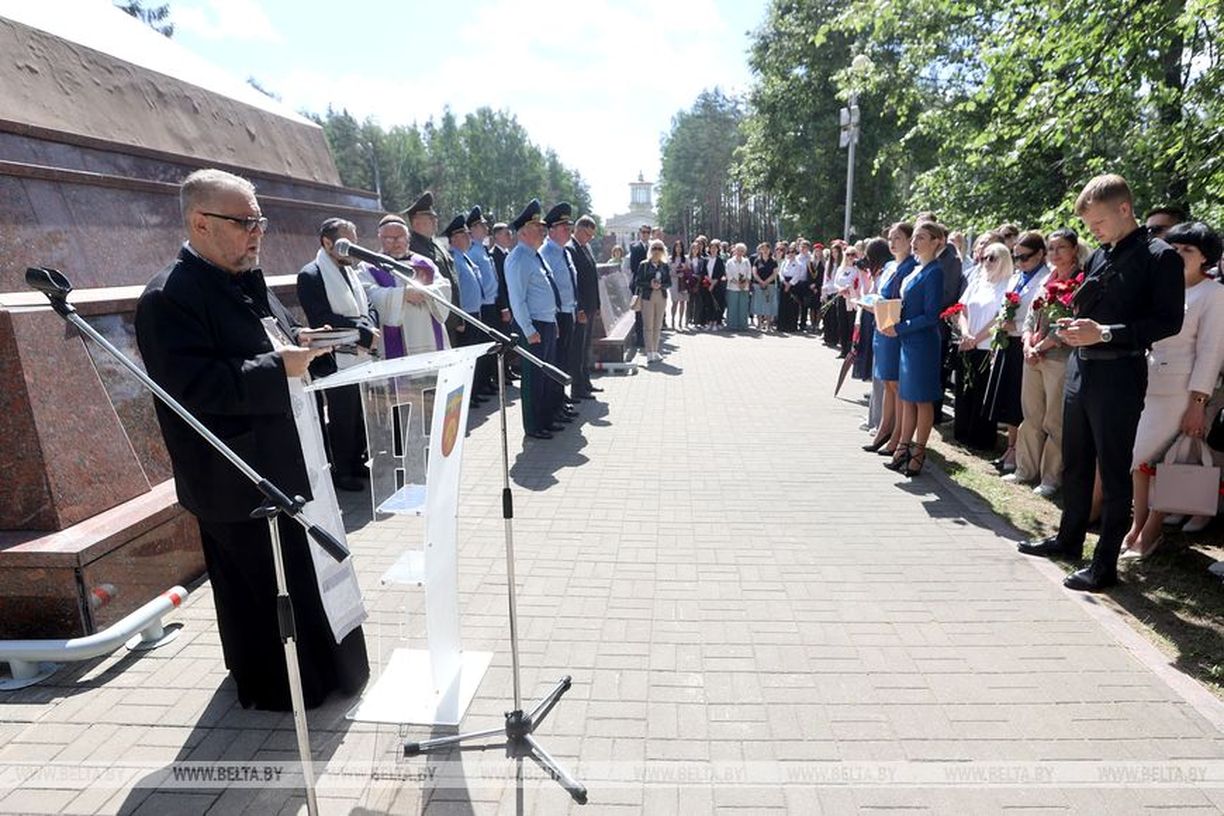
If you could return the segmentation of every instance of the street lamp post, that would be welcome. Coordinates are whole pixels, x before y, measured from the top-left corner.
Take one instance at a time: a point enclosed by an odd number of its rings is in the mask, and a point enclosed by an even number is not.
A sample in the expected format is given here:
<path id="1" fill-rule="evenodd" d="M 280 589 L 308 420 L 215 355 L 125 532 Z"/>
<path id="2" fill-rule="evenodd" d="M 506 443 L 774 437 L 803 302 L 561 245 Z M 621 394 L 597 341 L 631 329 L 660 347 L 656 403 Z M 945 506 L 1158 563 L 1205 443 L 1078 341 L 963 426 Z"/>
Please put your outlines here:
<path id="1" fill-rule="evenodd" d="M 848 147 L 847 177 L 843 233 L 842 237 L 846 242 L 850 240 L 856 146 L 860 131 L 860 110 L 857 104 L 859 82 L 864 74 L 871 70 L 872 64 L 869 58 L 860 54 L 854 57 L 851 63 L 851 69 L 853 73 L 851 89 L 847 107 L 840 110 L 840 147 Z"/>

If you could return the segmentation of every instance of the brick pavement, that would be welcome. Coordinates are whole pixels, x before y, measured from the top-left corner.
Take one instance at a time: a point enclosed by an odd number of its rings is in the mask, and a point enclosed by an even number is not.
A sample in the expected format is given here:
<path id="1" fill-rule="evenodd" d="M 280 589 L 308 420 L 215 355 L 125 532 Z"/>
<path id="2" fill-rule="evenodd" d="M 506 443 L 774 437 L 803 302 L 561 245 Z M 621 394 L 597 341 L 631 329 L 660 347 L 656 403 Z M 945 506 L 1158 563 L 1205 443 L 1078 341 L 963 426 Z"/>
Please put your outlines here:
<path id="1" fill-rule="evenodd" d="M 541 693 L 565 672 L 575 685 L 538 733 L 547 749 L 589 782 L 592 804 L 580 809 L 528 764 L 524 783 L 477 777 L 513 767 L 497 753 L 462 755 L 467 786 L 322 775 L 320 793 L 325 813 L 963 813 L 1071 813 L 1218 812 L 1224 809 L 1224 706 L 1192 683 L 1152 666 L 1153 653 L 1111 615 L 1059 588 L 1049 567 L 1016 556 L 1009 531 L 987 509 L 939 476 L 905 481 L 859 450 L 862 385 L 849 383 L 842 401 L 830 397 L 838 361 L 812 337 L 672 336 L 666 364 L 634 377 L 603 377 L 603 402 L 583 405 L 584 423 L 547 443 L 512 437 L 524 692 Z M 46 684 L 0 697 L 0 813 L 268 814 L 305 812 L 296 791 L 276 787 L 215 790 L 149 787 L 149 771 L 121 774 L 116 763 L 139 761 L 157 769 L 175 761 L 288 761 L 297 755 L 289 716 L 240 710 L 224 672 L 206 584 L 178 615 L 188 626 L 174 645 L 139 657 L 118 656 L 61 671 Z M 464 726 L 496 727 L 510 695 L 496 416 L 476 416 L 463 477 L 460 580 L 465 646 L 496 653 Z M 380 587 L 377 578 L 421 528 L 415 519 L 367 526 L 368 509 L 349 501 L 351 539 L 371 615 L 365 631 L 375 659 L 405 645 L 423 646 L 420 590 Z M 347 701 L 335 700 L 309 716 L 319 764 L 375 763 L 403 774 L 431 768 L 426 758 L 398 762 L 399 729 L 346 722 Z M 1163 775 L 1167 785 L 1071 784 L 1117 768 Z M 11 762 L 114 773 L 102 783 L 46 778 Z M 1214 787 L 1175 782 L 1201 766 L 1214 776 Z M 761 784 L 780 774 L 789 774 L 790 785 Z"/>

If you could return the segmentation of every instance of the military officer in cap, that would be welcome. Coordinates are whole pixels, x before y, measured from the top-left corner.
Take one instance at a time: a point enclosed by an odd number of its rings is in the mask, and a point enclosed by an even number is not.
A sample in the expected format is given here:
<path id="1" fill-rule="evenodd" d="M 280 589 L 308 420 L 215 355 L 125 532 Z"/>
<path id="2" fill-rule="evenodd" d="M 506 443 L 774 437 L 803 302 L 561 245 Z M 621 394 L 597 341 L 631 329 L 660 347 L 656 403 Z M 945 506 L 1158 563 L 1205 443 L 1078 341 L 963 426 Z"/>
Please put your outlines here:
<path id="1" fill-rule="evenodd" d="M 433 261 L 442 275 L 450 285 L 452 303 L 460 307 L 460 290 L 455 277 L 452 259 L 447 251 L 434 239 L 438 226 L 438 214 L 433 210 L 434 202 L 432 192 L 426 190 L 403 214 L 407 217 L 411 233 L 409 245 L 410 250 Z M 459 318 L 453 314 L 448 316 L 445 322 L 451 346 L 458 345 L 457 328 L 461 322 Z"/>
<path id="2" fill-rule="evenodd" d="M 567 202 L 560 202 L 550 209 L 544 217 L 544 222 L 548 230 L 548 236 L 540 252 L 553 274 L 560 296 L 561 303 L 557 315 L 557 358 L 559 367 L 568 371 L 575 324 L 577 280 L 573 263 L 565 247 L 572 236 L 572 206 Z M 555 388 L 557 401 L 557 420 L 561 422 L 572 422 L 575 415 L 572 399 L 565 394 L 563 388 L 550 379 L 550 386 Z"/>
<path id="3" fill-rule="evenodd" d="M 474 261 L 467 254 L 471 247 L 471 237 L 466 224 L 466 214 L 458 213 L 442 232 L 449 242 L 455 278 L 460 288 L 460 306 L 465 313 L 479 320 L 482 295 L 479 272 Z M 488 338 L 477 327 L 461 321 L 455 328 L 457 346 L 473 345 L 487 342 Z M 484 397 L 480 396 L 474 381 L 470 403 L 474 407 L 484 402 Z"/>
<path id="4" fill-rule="evenodd" d="M 518 242 L 505 259 L 505 273 L 511 312 L 518 327 L 519 344 L 544 361 L 556 365 L 557 314 L 561 307 L 561 297 L 552 272 L 539 251 L 544 241 L 546 228 L 541 217 L 541 204 L 534 198 L 510 225 L 516 234 Z M 534 438 L 547 439 L 564 427 L 554 422 L 553 392 L 546 386 L 551 380 L 527 360 L 522 365 L 522 412 L 525 433 Z"/>
<path id="5" fill-rule="evenodd" d="M 497 272 L 485 246 L 490 224 L 483 215 L 482 208 L 478 205 L 471 208 L 465 221 L 471 237 L 471 245 L 467 255 L 476 265 L 479 274 L 482 296 L 481 300 L 480 319 L 492 328 L 500 328 L 503 320 L 503 311 L 497 304 L 500 286 Z M 476 368 L 475 385 L 477 392 L 492 395 L 496 393 L 496 357 L 487 357 L 480 360 Z M 509 315 L 507 307 L 504 311 L 506 319 Z"/>

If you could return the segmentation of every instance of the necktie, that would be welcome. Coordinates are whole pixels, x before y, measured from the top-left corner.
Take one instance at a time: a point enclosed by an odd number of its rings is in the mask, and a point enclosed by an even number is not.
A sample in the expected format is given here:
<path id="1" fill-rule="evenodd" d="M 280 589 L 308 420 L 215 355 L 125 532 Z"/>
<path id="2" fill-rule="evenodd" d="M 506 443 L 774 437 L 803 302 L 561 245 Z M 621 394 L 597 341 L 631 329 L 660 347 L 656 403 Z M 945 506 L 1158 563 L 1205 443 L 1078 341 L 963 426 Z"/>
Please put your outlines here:
<path id="1" fill-rule="evenodd" d="M 540 262 L 542 268 L 552 290 L 554 297 L 557 312 L 562 310 L 560 294 L 553 275 L 541 253 L 537 250 L 536 255 Z"/>

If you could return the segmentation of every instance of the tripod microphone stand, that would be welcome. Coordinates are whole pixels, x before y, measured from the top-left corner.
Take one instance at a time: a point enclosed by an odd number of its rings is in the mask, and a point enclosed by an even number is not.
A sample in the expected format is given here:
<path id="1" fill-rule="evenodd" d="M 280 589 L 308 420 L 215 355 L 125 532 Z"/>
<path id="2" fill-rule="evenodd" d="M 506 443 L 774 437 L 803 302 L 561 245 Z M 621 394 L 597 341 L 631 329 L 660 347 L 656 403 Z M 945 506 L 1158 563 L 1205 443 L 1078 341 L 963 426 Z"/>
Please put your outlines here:
<path id="1" fill-rule="evenodd" d="M 336 561 L 342 562 L 350 552 L 327 531 L 307 519 L 301 512 L 306 500 L 299 496 L 290 498 L 250 466 L 139 367 L 82 318 L 66 300 L 73 287 L 63 273 L 51 268 L 28 268 L 25 276 L 26 284 L 46 295 L 53 310 L 67 322 L 104 349 L 161 401 L 257 487 L 266 501 L 251 513 L 251 517 L 266 519 L 269 531 L 277 590 L 277 610 L 279 634 L 283 644 L 297 741 L 309 815 L 317 816 L 318 806 L 296 644 L 296 626 L 285 574 L 277 517 L 283 514 L 295 521 Z"/>
<path id="2" fill-rule="evenodd" d="M 514 708 L 505 714 L 505 722 L 502 727 L 417 742 L 406 742 L 403 747 L 405 757 L 456 749 L 463 750 L 487 750 L 503 746 L 507 757 L 519 760 L 528 756 L 557 782 L 581 805 L 587 802 L 587 789 L 569 774 L 535 739 L 534 733 L 573 682 L 567 674 L 528 712 L 523 712 L 518 641 L 513 523 L 513 499 L 510 486 L 506 413 L 505 355 L 511 350 L 563 387 L 571 382 L 569 375 L 517 345 L 511 337 L 483 323 L 415 280 L 413 268 L 388 256 L 359 247 L 344 239 L 335 241 L 336 254 L 362 259 L 387 269 L 407 286 L 424 295 L 471 326 L 480 330 L 494 341 L 497 358 L 503 488 L 502 503 L 506 557 L 508 608 Z M 504 736 L 504 741 L 465 746 L 469 741 L 490 739 Z"/>

